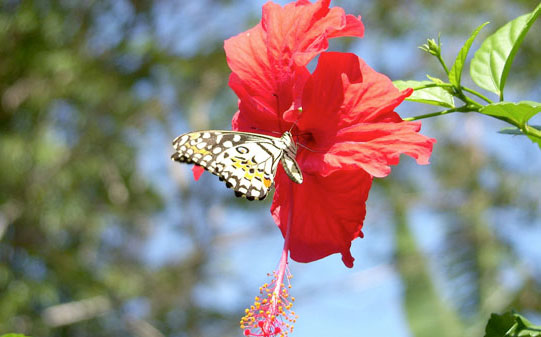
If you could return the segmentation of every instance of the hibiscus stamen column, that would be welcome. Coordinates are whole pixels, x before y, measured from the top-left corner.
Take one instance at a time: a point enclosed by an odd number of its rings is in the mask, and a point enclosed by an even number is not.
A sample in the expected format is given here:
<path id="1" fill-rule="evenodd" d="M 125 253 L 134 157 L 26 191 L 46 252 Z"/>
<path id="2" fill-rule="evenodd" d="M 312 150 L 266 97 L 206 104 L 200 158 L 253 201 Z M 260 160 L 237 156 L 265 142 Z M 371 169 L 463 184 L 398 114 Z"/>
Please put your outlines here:
<path id="1" fill-rule="evenodd" d="M 295 297 L 290 297 L 288 291 L 291 286 L 289 281 L 293 276 L 289 273 L 288 264 L 289 242 L 293 205 L 293 187 L 290 183 L 290 205 L 285 238 L 282 254 L 279 265 L 276 271 L 267 275 L 272 277 L 270 284 L 266 283 L 259 288 L 260 296 L 256 296 L 254 303 L 249 309 L 246 309 L 246 315 L 241 319 L 240 324 L 245 336 L 259 336 L 268 337 L 275 336 L 286 337 L 288 333 L 293 331 L 293 325 L 297 318 L 295 312 L 291 310 Z M 284 277 L 287 281 L 287 288 L 284 283 Z"/>

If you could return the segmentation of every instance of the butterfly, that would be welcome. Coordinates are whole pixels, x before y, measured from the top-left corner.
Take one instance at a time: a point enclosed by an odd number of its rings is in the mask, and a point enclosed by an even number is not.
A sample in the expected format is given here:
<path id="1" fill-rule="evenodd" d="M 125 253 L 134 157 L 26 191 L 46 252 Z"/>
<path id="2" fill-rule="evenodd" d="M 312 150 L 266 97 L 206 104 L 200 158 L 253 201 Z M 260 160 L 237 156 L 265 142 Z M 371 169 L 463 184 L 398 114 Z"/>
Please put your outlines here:
<path id="1" fill-rule="evenodd" d="M 290 132 L 286 132 L 280 137 L 269 136 L 255 133 L 213 130 L 186 133 L 173 140 L 173 146 L 176 152 L 171 156 L 172 160 L 185 163 L 193 163 L 218 176 L 221 181 L 225 181 L 226 187 L 234 189 L 236 197 L 244 197 L 250 200 L 263 200 L 268 194 L 270 189 L 273 184 L 279 162 L 281 162 L 285 173 L 296 183 L 302 184 L 303 178 L 302 173 L 295 159 L 297 151 L 297 147 Z"/>

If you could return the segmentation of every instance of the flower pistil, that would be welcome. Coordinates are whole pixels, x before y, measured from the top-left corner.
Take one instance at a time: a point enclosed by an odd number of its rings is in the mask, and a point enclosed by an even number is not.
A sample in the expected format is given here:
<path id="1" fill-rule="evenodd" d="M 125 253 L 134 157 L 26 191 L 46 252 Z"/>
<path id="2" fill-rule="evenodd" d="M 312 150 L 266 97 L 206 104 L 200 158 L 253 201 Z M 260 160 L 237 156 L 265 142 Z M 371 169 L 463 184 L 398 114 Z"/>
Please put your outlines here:
<path id="1" fill-rule="evenodd" d="M 245 336 L 254 336 L 269 337 L 273 336 L 286 337 L 289 333 L 293 331 L 293 325 L 298 317 L 292 309 L 295 298 L 290 296 L 288 291 L 291 286 L 289 281 L 292 277 L 287 268 L 287 263 L 280 266 L 278 271 L 267 275 L 272 277 L 271 283 L 266 283 L 259 288 L 260 296 L 255 297 L 254 304 L 245 310 L 245 316 L 241 319 L 240 324 Z M 287 282 L 287 286 L 283 283 L 284 271 Z"/>

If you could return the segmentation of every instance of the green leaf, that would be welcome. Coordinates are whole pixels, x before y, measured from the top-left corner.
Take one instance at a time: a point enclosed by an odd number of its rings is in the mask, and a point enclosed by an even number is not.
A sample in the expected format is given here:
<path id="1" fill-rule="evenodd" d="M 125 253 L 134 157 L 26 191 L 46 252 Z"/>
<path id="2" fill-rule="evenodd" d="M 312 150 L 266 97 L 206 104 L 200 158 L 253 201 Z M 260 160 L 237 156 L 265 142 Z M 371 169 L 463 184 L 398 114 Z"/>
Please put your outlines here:
<path id="1" fill-rule="evenodd" d="M 541 336 L 541 327 L 533 324 L 528 320 L 524 317 L 516 313 L 514 313 L 515 318 L 518 324 L 517 327 L 518 332 L 519 330 L 518 336 L 531 337 L 537 337 Z"/>
<path id="2" fill-rule="evenodd" d="M 10 334 L 5 334 L 0 336 L 1 337 L 29 337 L 22 334 L 8 333 Z"/>
<path id="3" fill-rule="evenodd" d="M 533 324 L 524 317 L 517 313 L 511 311 L 500 315 L 493 313 L 488 322 L 485 329 L 485 337 L 513 337 L 517 336 L 524 337 L 537 337 L 541 336 L 541 327 Z"/>
<path id="4" fill-rule="evenodd" d="M 485 329 L 485 333 L 484 337 L 503 337 L 513 328 L 516 323 L 515 317 L 512 312 L 508 312 L 500 315 L 493 313 L 490 318 L 487 324 Z"/>
<path id="5" fill-rule="evenodd" d="M 499 131 L 499 133 L 507 134 L 520 135 L 526 134 L 531 141 L 538 145 L 541 150 L 541 127 L 539 126 L 528 125 L 527 122 L 535 115 L 541 112 L 541 103 L 537 102 L 524 101 L 518 103 L 502 102 L 491 104 L 481 108 L 479 112 L 500 119 L 517 126 L 519 128 L 505 128 Z"/>
<path id="6" fill-rule="evenodd" d="M 516 135 L 525 135 L 519 128 L 513 127 L 506 127 L 497 132 L 503 134 Z M 530 128 L 533 128 L 541 132 L 541 125 L 529 125 Z"/>
<path id="7" fill-rule="evenodd" d="M 436 77 L 434 77 L 432 76 L 427 74 L 426 77 L 433 82 L 437 84 L 443 84 L 446 83 L 442 80 Z"/>
<path id="8" fill-rule="evenodd" d="M 513 60 L 524 37 L 534 22 L 541 13 L 541 3 L 533 12 L 523 15 L 511 21 L 502 27 L 483 42 L 480 48 L 475 54 L 470 66 L 470 74 L 475 83 L 480 87 L 496 94 L 500 96 L 500 101 L 503 101 L 503 91 L 508 74 Z"/>
<path id="9" fill-rule="evenodd" d="M 530 131 L 535 130 L 535 134 L 531 134 L 531 133 L 527 135 L 530 140 L 534 143 L 537 144 L 540 149 L 541 149 L 541 136 L 537 136 L 536 134 L 541 134 L 541 126 L 537 125 L 527 125 L 526 128 L 528 128 Z M 510 128 L 505 128 L 499 131 L 498 132 L 502 134 L 521 135 L 526 135 L 523 131 L 518 128 L 508 127 Z"/>
<path id="10" fill-rule="evenodd" d="M 532 135 L 528 135 L 528 138 L 533 142 L 538 145 L 541 151 L 541 137 L 537 137 Z M 541 131 L 541 127 L 540 129 L 537 129 Z"/>
<path id="11" fill-rule="evenodd" d="M 440 87 L 430 87 L 426 88 L 427 85 L 434 85 L 434 83 L 430 81 L 394 81 L 393 83 L 399 90 L 403 90 L 409 88 L 413 88 L 414 90 L 413 94 L 409 97 L 406 100 L 449 108 L 455 108 L 453 96 L 444 89 Z"/>
<path id="12" fill-rule="evenodd" d="M 483 27 L 490 22 L 486 22 L 481 25 L 473 32 L 459 52 L 449 74 L 449 80 L 451 84 L 458 88 L 460 87 L 462 71 L 469 51 L 471 47 L 473 42 L 480 31 Z"/>
<path id="13" fill-rule="evenodd" d="M 509 120 L 522 127 L 524 127 L 528 121 L 528 120 L 541 111 L 541 103 L 526 101 L 517 103 L 505 102 L 494 103 L 487 105 L 480 109 L 480 113 L 496 117 L 505 120 Z"/>

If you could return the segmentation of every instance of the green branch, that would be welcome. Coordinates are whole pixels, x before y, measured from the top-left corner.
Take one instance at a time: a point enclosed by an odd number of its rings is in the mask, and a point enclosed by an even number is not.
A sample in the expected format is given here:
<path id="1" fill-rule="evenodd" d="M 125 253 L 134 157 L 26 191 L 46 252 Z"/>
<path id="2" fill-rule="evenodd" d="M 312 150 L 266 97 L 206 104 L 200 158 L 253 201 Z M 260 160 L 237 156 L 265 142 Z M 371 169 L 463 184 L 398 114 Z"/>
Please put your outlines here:
<path id="1" fill-rule="evenodd" d="M 436 56 L 443 67 L 446 74 L 449 75 L 449 70 L 445 63 L 445 62 L 441 56 L 441 55 L 439 52 Z"/>
<path id="2" fill-rule="evenodd" d="M 412 117 L 408 117 L 403 119 L 405 121 L 413 121 L 427 118 L 439 116 L 449 114 L 455 112 L 468 112 L 472 111 L 471 106 L 467 105 L 458 108 L 454 108 L 442 111 Z"/>
<path id="3" fill-rule="evenodd" d="M 461 89 L 478 97 L 490 104 L 494 102 L 493 101 L 489 99 L 485 96 L 476 91 L 466 87 L 461 86 Z"/>
<path id="4" fill-rule="evenodd" d="M 526 123 L 523 127 L 517 126 L 523 133 L 529 136 L 532 136 L 541 139 L 541 130 L 539 130 L 527 124 Z"/>

